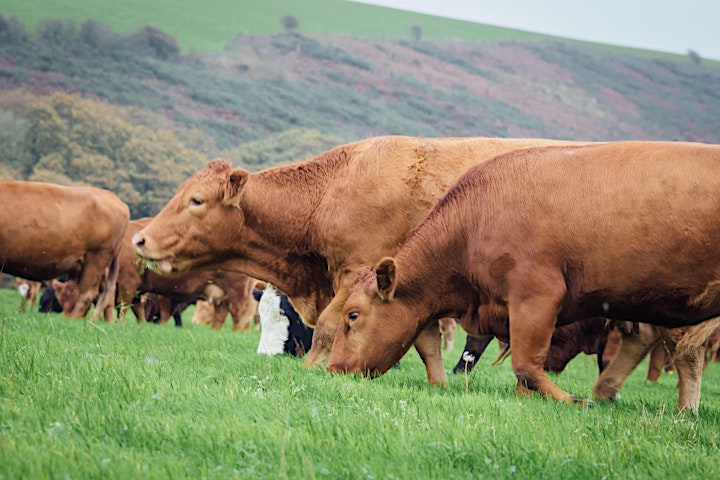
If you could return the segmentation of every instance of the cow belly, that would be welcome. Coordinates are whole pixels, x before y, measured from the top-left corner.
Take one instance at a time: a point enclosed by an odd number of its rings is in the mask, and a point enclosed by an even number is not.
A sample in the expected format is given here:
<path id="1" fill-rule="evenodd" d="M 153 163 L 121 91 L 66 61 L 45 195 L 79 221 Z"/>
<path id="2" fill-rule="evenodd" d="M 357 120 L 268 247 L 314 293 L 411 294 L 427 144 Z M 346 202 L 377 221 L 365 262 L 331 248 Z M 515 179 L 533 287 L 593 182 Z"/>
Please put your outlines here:
<path id="1" fill-rule="evenodd" d="M 631 320 L 637 322 L 649 323 L 668 328 L 672 328 L 693 325 L 720 315 L 720 288 L 714 284 L 709 286 L 701 294 L 694 294 L 683 291 L 649 291 L 635 292 L 625 295 L 614 295 L 607 292 L 595 292 L 584 297 L 576 304 L 566 302 L 558 319 L 558 325 L 572 322 L 581 318 L 602 317 L 618 320 Z"/>
<path id="2" fill-rule="evenodd" d="M 0 262 L 3 266 L 2 271 L 4 273 L 35 281 L 41 281 L 53 279 L 65 274 L 71 277 L 76 277 L 80 274 L 82 267 L 82 263 L 80 259 L 71 259 L 49 260 L 48 263 L 38 263 L 38 257 L 25 259 L 23 258 L 8 260 L 0 257 Z"/>

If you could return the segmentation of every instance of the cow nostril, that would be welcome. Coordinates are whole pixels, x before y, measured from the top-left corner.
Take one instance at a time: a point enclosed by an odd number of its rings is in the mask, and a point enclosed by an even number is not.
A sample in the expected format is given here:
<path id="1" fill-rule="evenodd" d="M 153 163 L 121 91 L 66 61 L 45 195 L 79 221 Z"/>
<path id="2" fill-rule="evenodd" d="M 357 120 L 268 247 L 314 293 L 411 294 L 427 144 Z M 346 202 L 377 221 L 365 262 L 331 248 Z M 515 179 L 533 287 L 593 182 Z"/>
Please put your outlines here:
<path id="1" fill-rule="evenodd" d="M 132 242 L 135 247 L 143 247 L 145 244 L 145 239 L 139 234 L 137 234 L 133 236 Z"/>

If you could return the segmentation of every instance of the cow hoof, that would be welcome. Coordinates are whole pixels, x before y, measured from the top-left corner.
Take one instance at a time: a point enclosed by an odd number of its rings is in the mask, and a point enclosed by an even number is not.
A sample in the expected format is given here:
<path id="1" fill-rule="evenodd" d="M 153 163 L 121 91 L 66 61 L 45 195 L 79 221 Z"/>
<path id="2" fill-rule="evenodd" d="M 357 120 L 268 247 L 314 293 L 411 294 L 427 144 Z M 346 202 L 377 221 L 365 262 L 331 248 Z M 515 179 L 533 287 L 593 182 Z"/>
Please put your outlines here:
<path id="1" fill-rule="evenodd" d="M 571 402 L 575 404 L 578 404 L 585 407 L 593 407 L 595 406 L 595 402 L 591 400 L 587 399 L 584 400 L 574 396 L 571 397 Z"/>

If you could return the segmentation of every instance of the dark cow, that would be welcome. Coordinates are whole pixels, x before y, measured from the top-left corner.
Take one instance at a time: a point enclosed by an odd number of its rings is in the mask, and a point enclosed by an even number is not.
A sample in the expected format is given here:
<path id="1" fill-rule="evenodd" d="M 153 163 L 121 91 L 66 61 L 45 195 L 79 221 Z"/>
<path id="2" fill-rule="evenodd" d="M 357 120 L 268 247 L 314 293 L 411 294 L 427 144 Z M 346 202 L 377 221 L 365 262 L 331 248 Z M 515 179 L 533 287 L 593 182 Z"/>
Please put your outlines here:
<path id="1" fill-rule="evenodd" d="M 610 360 L 604 353 L 610 329 L 606 328 L 604 319 L 590 318 L 556 328 L 553 333 L 550 346 L 544 364 L 544 369 L 549 372 L 560 373 L 564 370 L 569 362 L 579 354 L 596 355 L 599 372 L 601 373 Z M 495 335 L 488 335 L 477 337 L 468 334 L 466 341 L 466 345 L 462 354 L 453 370 L 454 373 L 465 373 L 470 372 Z M 493 363 L 499 363 L 500 357 Z M 507 353 L 501 350 L 501 355 Z"/>
<path id="2" fill-rule="evenodd" d="M 326 360 L 339 316 L 333 314 L 317 319 L 334 295 L 352 281 L 356 267 L 394 253 L 411 229 L 420 222 L 447 187 L 469 167 L 501 153 L 528 146 L 562 143 L 553 140 L 470 138 L 433 139 L 389 136 L 373 138 L 337 147 L 307 161 L 251 173 L 218 159 L 183 183 L 172 200 L 134 239 L 136 252 L 147 260 L 150 268 L 166 273 L 189 270 L 234 259 L 249 276 L 271 283 L 289 296 L 293 305 L 307 324 L 316 327 L 307 365 Z M 426 365 L 430 383 L 445 383 L 446 376 L 441 356 L 439 328 L 436 323 L 414 342 Z"/>
<path id="3" fill-rule="evenodd" d="M 97 306 L 93 315 L 94 321 L 104 314 L 106 320 L 112 320 L 118 266 L 116 259 L 129 218 L 129 208 L 111 192 L 93 187 L 68 187 L 38 182 L 0 181 L 0 271 L 30 280 L 40 281 L 49 280 L 65 275 L 78 282 L 79 296 L 74 308 L 67 315 L 73 318 L 84 318 L 97 297 Z M 35 208 L 27 209 L 32 204 Z"/>
<path id="4" fill-rule="evenodd" d="M 536 148 L 513 152 L 469 169 L 438 202 L 431 213 L 408 237 L 396 255 L 360 269 L 343 309 L 345 320 L 337 328 L 328 369 L 337 372 L 363 372 L 374 376 L 386 372 L 406 351 L 422 330 L 442 316 L 457 315 L 467 332 L 477 336 L 490 333 L 509 337 L 518 393 L 540 392 L 544 396 L 567 402 L 579 400 L 554 385 L 543 370 L 554 327 L 593 317 L 638 321 L 669 328 L 690 326 L 720 315 L 720 221 L 720 146 L 665 142 L 622 142 L 600 145 Z M 607 399 L 605 384 L 626 342 L 599 378 L 593 394 Z M 696 410 L 680 391 L 680 407 Z M 688 365 L 692 378 L 700 369 L 696 366 Z"/>
<path id="5" fill-rule="evenodd" d="M 171 315 L 176 327 L 182 327 L 182 313 L 189 304 L 188 302 L 174 302 L 170 299 L 161 295 L 150 293 L 142 295 L 142 304 L 146 321 L 154 323 L 166 323 Z"/>
<path id="6" fill-rule="evenodd" d="M 57 313 L 63 312 L 63 308 L 55 294 L 55 290 L 50 284 L 42 289 L 41 296 L 39 302 L 39 312 L 44 313 L 48 313 L 52 312 Z"/>
<path id="7" fill-rule="evenodd" d="M 280 292 L 268 283 L 264 289 L 253 289 L 253 296 L 259 302 L 258 311 L 261 327 L 261 335 L 256 353 L 271 355 L 284 353 L 302 357 L 310 348 L 313 336 L 313 329 L 305 324 L 292 306 L 287 296 Z"/>

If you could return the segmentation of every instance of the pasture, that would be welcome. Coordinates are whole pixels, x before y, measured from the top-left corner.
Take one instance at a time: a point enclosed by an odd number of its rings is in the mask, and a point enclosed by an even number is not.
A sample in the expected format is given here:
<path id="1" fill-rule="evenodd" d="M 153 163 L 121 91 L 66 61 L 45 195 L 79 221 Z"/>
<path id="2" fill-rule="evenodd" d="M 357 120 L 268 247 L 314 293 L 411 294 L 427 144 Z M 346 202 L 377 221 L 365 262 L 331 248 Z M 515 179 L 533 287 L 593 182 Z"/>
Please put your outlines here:
<path id="1" fill-rule="evenodd" d="M 129 32 L 147 25 L 154 26 L 173 36 L 184 53 L 195 51 L 221 51 L 236 34 L 272 35 L 284 31 L 282 18 L 289 15 L 298 19 L 297 32 L 306 35 L 348 35 L 360 38 L 413 39 L 413 27 L 419 27 L 424 40 L 453 40 L 483 43 L 512 42 L 531 42 L 559 38 L 550 35 L 429 15 L 343 0 L 277 0 L 262 2 L 251 0 L 206 0 L 202 2 L 179 2 L 172 0 L 127 0 L 120 2 L 89 0 L 75 0 L 71 2 L 59 2 L 51 0 L 0 0 L 0 13 L 8 17 L 16 17 L 32 30 L 40 22 L 47 19 L 73 19 L 79 24 L 89 19 L 98 21 L 119 32 Z M 621 52 L 661 59 L 679 59 L 682 55 L 573 40 L 567 40 L 572 43 L 590 45 L 611 52 Z M 718 64 L 706 60 L 706 64 Z"/>
<path id="2" fill-rule="evenodd" d="M 545 35 L 392 9 L 349 1 L 327 0 L 276 0 L 265 2 L 249 0 L 207 0 L 203 2 L 178 2 L 171 0 L 127 0 L 120 2 L 81 0 L 60 3 L 50 0 L 26 0 L 22 2 L 0 0 L 0 12 L 8 17 L 15 16 L 33 29 L 38 22 L 48 18 L 73 19 L 80 23 L 88 19 L 99 21 L 120 32 L 131 31 L 146 25 L 153 25 L 174 36 L 183 50 L 218 51 L 237 34 L 274 34 L 283 31 L 282 17 L 293 15 L 299 22 L 297 32 L 305 34 L 344 34 L 367 38 L 411 38 L 411 28 L 415 25 L 421 27 L 424 39 L 458 39 L 483 42 L 534 40 L 553 38 Z"/>
<path id="3" fill-rule="evenodd" d="M 231 332 L 229 322 L 221 332 L 188 323 L 193 309 L 184 312 L 185 327 L 138 325 L 131 314 L 124 323 L 98 324 L 68 319 L 59 314 L 17 313 L 20 298 L 14 290 L 0 289 L 0 478 L 427 478 L 714 478 L 720 471 L 720 364 L 711 364 L 705 372 L 699 416 L 676 412 L 677 394 L 674 375 L 664 374 L 658 384 L 646 385 L 647 360 L 628 378 L 620 401 L 587 407 L 559 404 L 536 397 L 516 398 L 513 394 L 515 379 L 508 362 L 498 367 L 489 367 L 498 350 L 495 342 L 470 376 L 452 375 L 447 390 L 428 387 L 423 366 L 414 350 L 403 359 L 400 367 L 375 380 L 331 375 L 322 370 L 303 369 L 298 358 L 256 355 L 259 332 Z M 597 372 L 594 357 L 579 356 L 553 380 L 562 388 L 588 399 Z M 447 369 L 454 367 L 465 340 L 460 332 L 453 352 L 444 355 Z"/>

